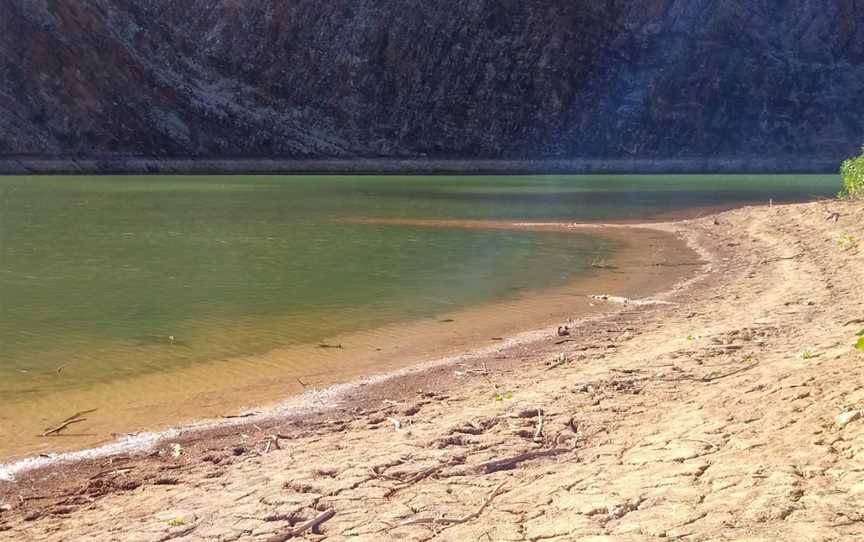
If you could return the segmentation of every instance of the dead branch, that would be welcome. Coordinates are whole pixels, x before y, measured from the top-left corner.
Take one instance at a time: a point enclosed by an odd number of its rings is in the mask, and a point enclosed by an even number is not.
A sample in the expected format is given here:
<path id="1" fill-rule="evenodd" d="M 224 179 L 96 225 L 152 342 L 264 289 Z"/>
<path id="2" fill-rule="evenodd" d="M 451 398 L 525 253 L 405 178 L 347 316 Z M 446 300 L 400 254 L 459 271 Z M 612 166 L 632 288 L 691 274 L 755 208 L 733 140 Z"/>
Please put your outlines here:
<path id="1" fill-rule="evenodd" d="M 52 428 L 46 429 L 41 436 L 45 437 L 57 434 L 64 430 L 68 427 L 73 424 L 82 422 L 87 420 L 82 416 L 96 411 L 98 409 L 88 409 L 90 410 L 80 411 L 62 421 L 60 424 Z"/>
<path id="2" fill-rule="evenodd" d="M 342 344 L 338 344 L 334 345 L 325 343 L 318 344 L 318 348 L 323 349 L 341 349 L 343 348 Z"/>
<path id="3" fill-rule="evenodd" d="M 279 435 L 270 435 L 267 439 L 265 448 L 264 452 L 265 454 L 270 453 L 271 447 L 276 447 L 274 448 L 281 451 L 281 447 L 279 443 Z"/>
<path id="4" fill-rule="evenodd" d="M 741 373 L 751 370 L 759 365 L 759 363 L 755 363 L 748 366 L 715 376 L 705 376 L 697 380 L 703 382 L 711 382 L 732 376 Z"/>
<path id="5" fill-rule="evenodd" d="M 710 441 L 704 439 L 688 438 L 680 438 L 677 440 L 684 441 L 697 442 L 709 445 L 712 449 L 719 449 L 719 446 Z"/>
<path id="6" fill-rule="evenodd" d="M 252 417 L 259 413 L 258 412 L 250 411 L 251 412 L 240 413 L 242 414 L 230 415 L 223 415 L 222 418 L 225 419 L 232 419 L 243 418 Z"/>
<path id="7" fill-rule="evenodd" d="M 799 253 L 794 255 L 786 257 L 780 257 L 769 259 L 764 260 L 759 263 L 763 265 L 768 263 L 772 263 L 782 261 L 792 260 L 800 257 L 803 253 Z"/>
<path id="8" fill-rule="evenodd" d="M 133 465 L 129 467 L 121 468 L 114 469 L 104 470 L 90 477 L 93 479 L 111 475 L 122 475 L 132 471 L 135 467 Z"/>
<path id="9" fill-rule="evenodd" d="M 561 366 L 571 361 L 567 356 L 562 355 L 556 359 L 554 363 L 544 370 L 549 371 Z"/>
<path id="10" fill-rule="evenodd" d="M 336 514 L 335 509 L 328 509 L 309 521 L 302 523 L 282 534 L 271 537 L 265 542 L 284 542 L 290 539 L 301 535 L 307 531 L 317 532 L 319 526 L 330 519 Z"/>
<path id="11" fill-rule="evenodd" d="M 538 422 L 533 439 L 535 441 L 539 440 L 543 433 L 543 427 L 544 423 L 543 410 L 539 408 L 538 413 Z"/>
<path id="12" fill-rule="evenodd" d="M 506 482 L 502 482 L 492 491 L 477 510 L 465 516 L 458 518 L 449 518 L 445 517 L 437 518 L 419 518 L 406 521 L 399 525 L 403 526 L 425 524 L 452 525 L 465 523 L 479 517 L 491 503 L 500 493 Z"/>
<path id="13" fill-rule="evenodd" d="M 392 417 L 387 417 L 386 420 L 390 421 L 395 427 L 397 431 L 401 429 L 401 422 L 398 420 Z"/>
<path id="14" fill-rule="evenodd" d="M 484 474 L 489 474 L 505 470 L 511 470 L 523 462 L 539 458 L 559 455 L 572 450 L 565 448 L 557 448 L 548 450 L 539 450 L 525 453 L 512 457 L 488 462 L 481 464 L 479 468 L 483 471 Z"/>

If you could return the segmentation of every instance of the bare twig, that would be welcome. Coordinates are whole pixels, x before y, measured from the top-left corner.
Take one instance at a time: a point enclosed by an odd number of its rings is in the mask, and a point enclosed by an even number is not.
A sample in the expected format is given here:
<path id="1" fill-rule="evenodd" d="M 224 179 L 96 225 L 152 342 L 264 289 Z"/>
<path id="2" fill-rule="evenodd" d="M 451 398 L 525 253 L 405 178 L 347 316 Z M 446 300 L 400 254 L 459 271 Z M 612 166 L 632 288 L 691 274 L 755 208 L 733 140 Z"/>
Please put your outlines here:
<path id="1" fill-rule="evenodd" d="M 561 354 L 554 359 L 554 363 L 546 368 L 546 372 L 554 369 L 569 362 L 571 360 L 565 355 Z"/>
<path id="2" fill-rule="evenodd" d="M 513 457 L 487 462 L 479 465 L 484 474 L 489 474 L 500 471 L 513 469 L 520 463 L 526 461 L 544 457 L 554 456 L 571 451 L 571 449 L 563 448 L 555 448 L 557 449 L 540 450 L 524 453 Z"/>
<path id="3" fill-rule="evenodd" d="M 715 376 L 707 376 L 697 379 L 702 382 L 710 382 L 718 380 L 751 370 L 759 365 L 758 362 L 748 366 Z"/>
<path id="4" fill-rule="evenodd" d="M 225 419 L 232 419 L 243 418 L 252 417 L 259 413 L 257 412 L 251 411 L 243 413 L 234 415 L 223 415 L 222 418 Z"/>
<path id="5" fill-rule="evenodd" d="M 401 422 L 398 420 L 392 417 L 387 417 L 386 419 L 392 423 L 397 431 L 401 429 Z"/>
<path id="6" fill-rule="evenodd" d="M 492 491 L 477 510 L 465 516 L 458 518 L 449 518 L 445 517 L 437 518 L 419 518 L 406 521 L 400 524 L 402 526 L 424 524 L 453 525 L 465 523 L 479 517 L 491 503 L 500 493 L 506 482 L 502 482 Z"/>
<path id="7" fill-rule="evenodd" d="M 313 519 L 296 526 L 282 534 L 271 537 L 265 542 L 284 542 L 290 539 L 301 535 L 305 532 L 311 530 L 313 533 L 316 532 L 319 526 L 330 519 L 336 514 L 335 509 L 328 509 L 327 511 L 323 512 Z"/>
<path id="8" fill-rule="evenodd" d="M 788 257 L 781 257 L 769 259 L 764 260 L 759 263 L 763 265 L 768 263 L 772 263 L 780 261 L 784 261 L 796 259 L 802 255 L 803 254 L 799 253 Z"/>
<path id="9" fill-rule="evenodd" d="M 281 447 L 279 443 L 279 435 L 270 435 L 267 440 L 266 445 L 264 452 L 265 454 L 270 452 L 271 447 L 276 447 L 274 448 L 281 451 Z"/>
<path id="10" fill-rule="evenodd" d="M 543 410 L 538 408 L 538 422 L 533 439 L 535 441 L 539 440 L 543 433 L 543 427 L 544 423 Z"/>
<path id="11" fill-rule="evenodd" d="M 709 445 L 710 446 L 714 449 L 719 449 L 719 446 L 709 441 L 704 439 L 688 438 L 680 438 L 677 440 L 686 441 L 697 442 Z"/>
<path id="12" fill-rule="evenodd" d="M 60 424 L 52 428 L 46 429 L 41 436 L 45 437 L 57 434 L 64 430 L 68 427 L 73 424 L 82 422 L 87 420 L 82 416 L 96 411 L 98 409 L 88 409 L 90 410 L 80 411 L 62 421 Z"/>

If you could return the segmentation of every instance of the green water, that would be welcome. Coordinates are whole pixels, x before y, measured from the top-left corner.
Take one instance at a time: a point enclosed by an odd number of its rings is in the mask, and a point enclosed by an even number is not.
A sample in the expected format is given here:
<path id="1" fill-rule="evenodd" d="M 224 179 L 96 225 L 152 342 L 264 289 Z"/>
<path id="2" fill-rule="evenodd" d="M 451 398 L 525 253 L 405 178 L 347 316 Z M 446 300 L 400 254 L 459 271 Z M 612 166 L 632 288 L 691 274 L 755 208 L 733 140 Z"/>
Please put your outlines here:
<path id="1" fill-rule="evenodd" d="M 127 177 L 0 177 L 0 396 L 8 399 L 224 357 L 261 352 L 280 346 L 319 342 L 340 333 L 373 328 L 388 323 L 434 316 L 466 306 L 560 284 L 589 271 L 591 260 L 613 254 L 614 244 L 588 235 L 345 223 L 346 218 L 572 220 L 631 219 L 696 207 L 758 201 L 793 201 L 836 193 L 838 179 L 828 176 L 679 176 L 347 177 L 179 176 Z M 62 367 L 75 367 L 60 378 L 48 378 Z"/>

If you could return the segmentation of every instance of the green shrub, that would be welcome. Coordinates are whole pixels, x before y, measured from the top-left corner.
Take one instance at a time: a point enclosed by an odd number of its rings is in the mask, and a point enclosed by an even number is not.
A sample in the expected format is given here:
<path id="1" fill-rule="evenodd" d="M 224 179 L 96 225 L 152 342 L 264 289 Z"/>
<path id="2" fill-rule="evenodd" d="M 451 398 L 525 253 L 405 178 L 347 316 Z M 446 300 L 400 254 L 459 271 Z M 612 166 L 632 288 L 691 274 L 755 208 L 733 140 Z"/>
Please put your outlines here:
<path id="1" fill-rule="evenodd" d="M 862 147 L 862 154 L 855 158 L 850 158 L 842 163 L 841 170 L 844 186 L 843 196 L 851 198 L 864 198 L 864 147 Z"/>

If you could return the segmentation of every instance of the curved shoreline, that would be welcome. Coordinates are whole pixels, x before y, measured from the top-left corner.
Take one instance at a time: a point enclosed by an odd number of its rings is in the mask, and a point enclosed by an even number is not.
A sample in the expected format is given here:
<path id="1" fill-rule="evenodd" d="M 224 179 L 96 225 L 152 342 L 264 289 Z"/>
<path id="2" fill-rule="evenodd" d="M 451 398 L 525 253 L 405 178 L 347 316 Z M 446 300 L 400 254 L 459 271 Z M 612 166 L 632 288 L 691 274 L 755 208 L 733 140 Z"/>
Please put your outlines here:
<path id="1" fill-rule="evenodd" d="M 491 356 L 498 352 L 518 346 L 527 347 L 554 333 L 554 327 L 531 328 L 527 330 L 524 322 L 517 326 L 517 333 L 500 341 L 442 357 L 411 362 L 406 366 L 356 377 L 344 382 L 337 382 L 322 388 L 289 395 L 275 403 L 269 404 L 264 400 L 242 409 L 255 414 L 249 415 L 242 413 L 233 417 L 207 418 L 178 425 L 172 425 L 160 430 L 123 435 L 107 443 L 91 447 L 52 454 L 42 454 L 25 457 L 0 464 L 0 481 L 14 482 L 20 475 L 36 470 L 47 469 L 124 454 L 139 454 L 153 449 L 168 440 L 188 441 L 207 437 L 208 433 L 251 427 L 257 424 L 272 424 L 313 414 L 321 414 L 338 407 L 352 393 L 371 385 L 386 386 L 391 382 L 410 376 L 421 377 L 433 370 Z M 610 231 L 623 232 L 655 231 L 670 237 L 670 245 L 676 233 L 675 222 L 621 224 L 607 223 L 533 222 L 435 220 L 369 220 L 355 222 L 454 228 L 526 229 L 536 231 L 559 231 L 600 230 L 607 238 Z M 674 274 L 674 282 L 665 289 L 658 292 L 648 291 L 651 298 L 661 298 L 677 291 L 700 276 L 680 279 L 688 273 Z M 624 309 L 613 304 L 611 309 L 599 313 L 582 315 L 573 325 L 582 326 L 594 320 L 608 318 Z M 686 248 L 699 255 L 707 262 L 712 255 L 702 247 L 695 245 L 692 238 L 686 238 Z M 532 298 L 545 295 L 541 292 L 528 295 Z M 586 281 L 583 277 L 575 281 L 576 286 Z M 608 294 L 604 291 L 597 291 L 598 296 Z"/>
<path id="2" fill-rule="evenodd" d="M 504 347 L 494 353 L 348 391 L 340 405 L 295 419 L 215 430 L 162 442 L 152 452 L 85 461 L 22 473 L 18 483 L 0 482 L 0 540 L 239 540 L 276 538 L 317 517 L 327 517 L 319 532 L 329 541 L 376 542 L 380 540 L 510 540 L 521 542 L 609 539 L 653 542 L 663 540 L 855 540 L 864 538 L 864 524 L 858 521 L 864 478 L 860 466 L 864 453 L 864 354 L 855 350 L 856 333 L 864 324 L 859 287 L 864 281 L 861 241 L 838 245 L 837 239 L 864 240 L 864 207 L 859 203 L 829 201 L 802 205 L 745 208 L 673 225 L 710 255 L 704 270 L 661 299 L 675 304 L 614 304 L 614 311 L 584 319 L 564 342 L 549 330 L 536 341 Z"/>

